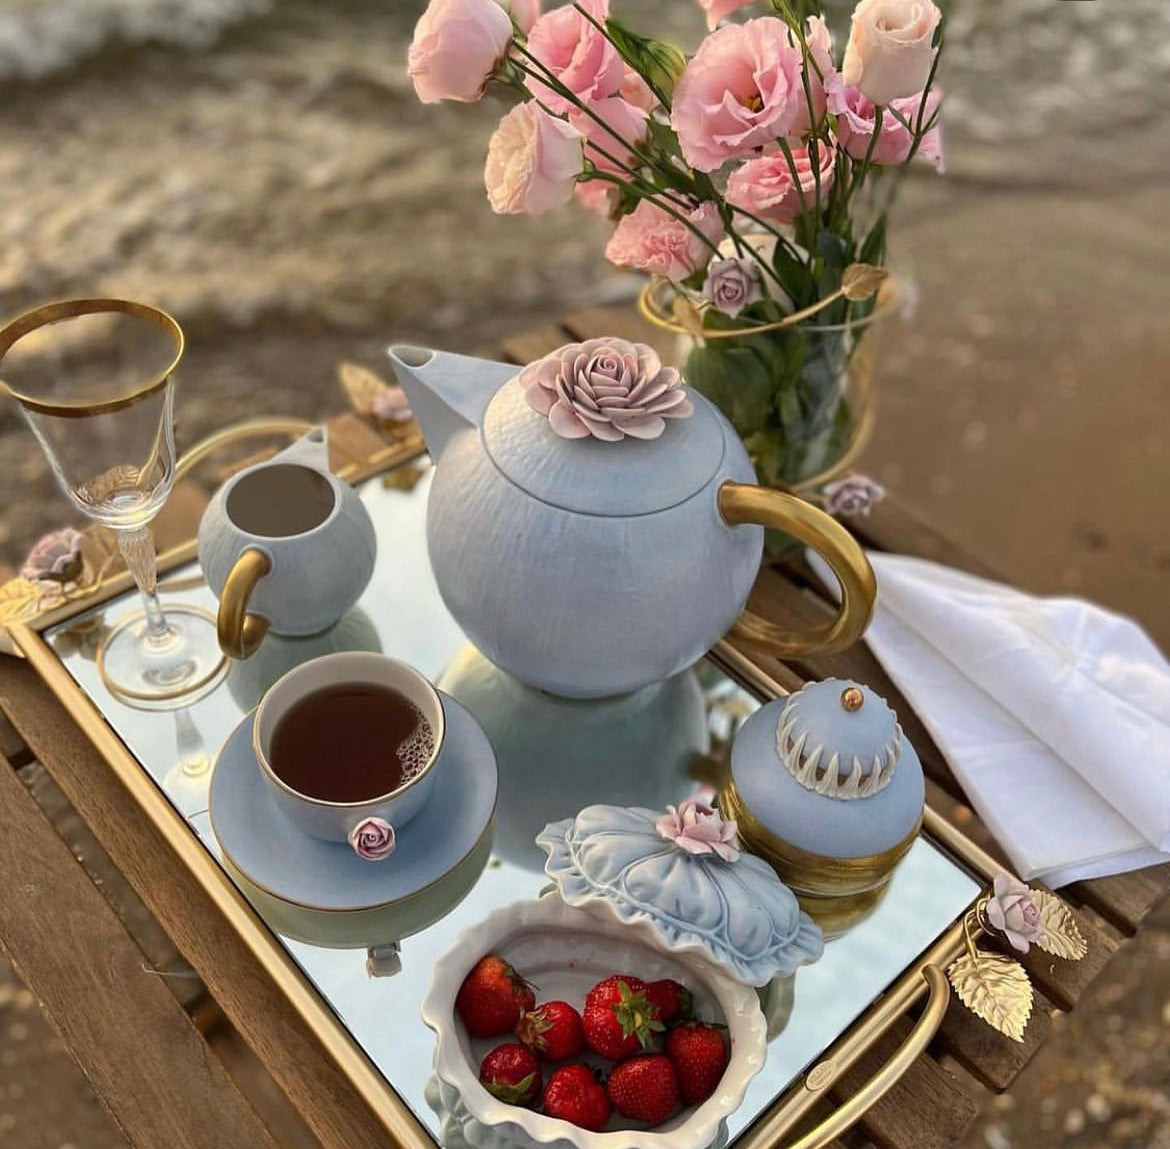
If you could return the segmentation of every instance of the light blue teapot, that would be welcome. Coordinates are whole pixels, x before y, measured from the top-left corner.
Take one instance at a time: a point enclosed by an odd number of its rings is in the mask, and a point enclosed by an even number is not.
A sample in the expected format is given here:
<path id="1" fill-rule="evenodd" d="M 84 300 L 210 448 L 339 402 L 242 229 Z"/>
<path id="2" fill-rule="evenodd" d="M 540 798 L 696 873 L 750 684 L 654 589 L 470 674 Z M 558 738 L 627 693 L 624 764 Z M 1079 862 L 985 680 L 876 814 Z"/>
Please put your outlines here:
<path id="1" fill-rule="evenodd" d="M 658 439 L 561 438 L 547 418 L 530 407 L 514 366 L 399 344 L 388 352 L 437 466 L 429 497 L 427 531 L 430 560 L 443 601 L 471 641 L 492 661 L 521 681 L 561 696 L 580 698 L 618 695 L 664 679 L 690 666 L 727 632 L 754 649 L 781 655 L 842 650 L 865 632 L 876 593 L 872 571 L 862 551 L 846 530 L 823 512 L 789 494 L 756 486 L 752 465 L 737 435 L 713 405 L 688 389 L 695 410 L 689 418 L 671 418 Z M 798 633 L 743 610 L 761 561 L 764 525 L 787 532 L 821 553 L 836 573 L 843 590 L 839 614 L 820 626 Z"/>

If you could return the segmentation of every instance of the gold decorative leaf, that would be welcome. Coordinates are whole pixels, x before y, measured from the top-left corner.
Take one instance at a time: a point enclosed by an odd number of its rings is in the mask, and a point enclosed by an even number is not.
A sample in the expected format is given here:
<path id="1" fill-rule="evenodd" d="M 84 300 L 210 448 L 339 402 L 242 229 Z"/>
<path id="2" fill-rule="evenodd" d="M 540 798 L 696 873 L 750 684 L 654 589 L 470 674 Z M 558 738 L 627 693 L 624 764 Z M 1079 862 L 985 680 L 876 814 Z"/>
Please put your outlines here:
<path id="1" fill-rule="evenodd" d="M 947 975 L 959 999 L 980 1018 L 1014 1040 L 1023 1042 L 1023 1034 L 1033 1006 L 1033 989 L 1026 974 L 1016 961 L 1000 955 L 977 951 L 974 959 L 968 954 L 963 954 L 948 967 Z"/>
<path id="2" fill-rule="evenodd" d="M 0 586 L 0 624 L 29 620 L 38 614 L 41 606 L 41 593 L 36 583 L 21 577 L 17 577 Z"/>
<path id="3" fill-rule="evenodd" d="M 385 474 L 382 481 L 383 487 L 408 493 L 412 491 L 425 474 L 429 468 L 413 463 L 407 463 L 390 469 Z"/>
<path id="4" fill-rule="evenodd" d="M 861 301 L 869 298 L 877 292 L 889 274 L 885 269 L 867 264 L 855 263 L 848 266 L 842 274 L 841 287 L 845 298 L 852 301 Z"/>
<path id="5" fill-rule="evenodd" d="M 372 403 L 375 397 L 385 390 L 389 385 L 382 377 L 370 369 L 358 364 L 346 361 L 338 364 L 338 377 L 351 405 L 358 414 L 364 417 L 371 417 L 373 413 Z"/>
<path id="6" fill-rule="evenodd" d="M 1067 960 L 1080 960 L 1086 956 L 1088 947 L 1069 908 L 1058 896 L 1046 891 L 1032 889 L 1031 894 L 1039 909 L 1044 928 L 1044 935 L 1033 943 L 1047 952 Z"/>

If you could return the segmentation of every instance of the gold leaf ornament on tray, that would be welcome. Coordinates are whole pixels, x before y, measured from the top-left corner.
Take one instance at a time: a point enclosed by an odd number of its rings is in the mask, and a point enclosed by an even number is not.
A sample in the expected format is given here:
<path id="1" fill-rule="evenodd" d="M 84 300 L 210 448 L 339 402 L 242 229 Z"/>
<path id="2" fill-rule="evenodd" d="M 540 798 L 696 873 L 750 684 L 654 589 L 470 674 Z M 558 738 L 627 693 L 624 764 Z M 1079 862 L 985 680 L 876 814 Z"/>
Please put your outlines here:
<path id="1" fill-rule="evenodd" d="M 1031 892 L 1039 909 L 1045 932 L 1034 943 L 1047 952 L 1066 960 L 1081 960 L 1086 956 L 1088 947 L 1067 905 L 1057 896 L 1047 891 L 1037 890 Z"/>
<path id="2" fill-rule="evenodd" d="M 1015 1041 L 1021 1041 L 1033 1006 L 1034 995 L 1027 974 L 1013 955 L 1027 953 L 1032 944 L 1065 960 L 1079 960 L 1087 954 L 1087 945 L 1068 906 L 1054 893 L 1032 889 L 1007 873 L 998 874 L 990 891 L 962 919 L 966 952 L 953 962 L 946 972 L 959 1000 L 983 1020 Z M 1005 953 L 979 947 L 980 940 L 997 943 Z"/>
<path id="3" fill-rule="evenodd" d="M 962 955 L 949 966 L 946 972 L 958 998 L 979 1017 L 1013 1040 L 1022 1041 L 1025 1028 L 1033 1007 L 1033 989 L 1026 973 L 1016 960 L 997 954 L 976 950 Z"/>

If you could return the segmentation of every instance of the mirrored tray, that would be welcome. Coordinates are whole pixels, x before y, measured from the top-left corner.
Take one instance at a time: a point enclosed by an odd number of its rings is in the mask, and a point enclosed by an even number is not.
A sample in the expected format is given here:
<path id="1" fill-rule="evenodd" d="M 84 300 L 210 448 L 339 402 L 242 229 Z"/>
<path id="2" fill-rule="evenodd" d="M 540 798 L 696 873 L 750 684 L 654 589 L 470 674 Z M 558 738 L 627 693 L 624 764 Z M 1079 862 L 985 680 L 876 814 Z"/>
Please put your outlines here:
<path id="1" fill-rule="evenodd" d="M 280 902 L 224 868 L 325 1004 L 393 1092 L 387 1104 L 404 1103 L 434 1139 L 440 1123 L 424 1098 L 434 1040 L 418 1016 L 434 961 L 464 929 L 504 903 L 537 895 L 546 882 L 533 836 L 547 822 L 595 801 L 656 806 L 679 799 L 694 787 L 688 774 L 721 749 L 767 691 L 767 680 L 757 677 L 751 690 L 711 658 L 659 689 L 652 702 L 620 715 L 630 739 L 619 754 L 597 753 L 587 770 L 577 765 L 558 775 L 556 761 L 538 749 L 574 741 L 570 760 L 598 741 L 599 715 L 591 704 L 540 703 L 526 694 L 522 735 L 508 732 L 497 691 L 483 690 L 484 669 L 440 601 L 427 561 L 424 527 L 431 468 L 424 456 L 364 481 L 359 488 L 378 530 L 379 552 L 374 577 L 357 607 L 324 636 L 295 640 L 270 635 L 254 658 L 235 665 L 210 693 L 181 709 L 153 713 L 126 707 L 106 690 L 94 659 L 98 635 L 138 605 L 130 592 L 48 628 L 43 637 L 52 653 L 219 864 L 224 866 L 208 817 L 208 788 L 215 756 L 228 735 L 281 673 L 307 658 L 336 649 L 376 649 L 411 663 L 463 702 L 500 741 L 500 793 L 489 857 L 487 842 L 454 877 L 408 905 L 361 915 L 312 912 Z M 905 857 L 880 902 L 842 913 L 820 962 L 769 988 L 764 998 L 772 1035 L 766 1063 L 730 1124 L 730 1138 L 755 1145 L 775 1131 L 777 1105 L 812 1064 L 848 1030 L 857 1045 L 858 1023 L 880 997 L 890 1006 L 890 987 L 948 933 L 980 892 L 980 881 L 924 834 Z M 216 608 L 195 564 L 172 568 L 162 586 L 162 598 Z M 633 744 L 654 745 L 644 769 L 630 770 L 622 758 Z M 922 987 L 921 979 L 904 994 L 903 1008 Z"/>

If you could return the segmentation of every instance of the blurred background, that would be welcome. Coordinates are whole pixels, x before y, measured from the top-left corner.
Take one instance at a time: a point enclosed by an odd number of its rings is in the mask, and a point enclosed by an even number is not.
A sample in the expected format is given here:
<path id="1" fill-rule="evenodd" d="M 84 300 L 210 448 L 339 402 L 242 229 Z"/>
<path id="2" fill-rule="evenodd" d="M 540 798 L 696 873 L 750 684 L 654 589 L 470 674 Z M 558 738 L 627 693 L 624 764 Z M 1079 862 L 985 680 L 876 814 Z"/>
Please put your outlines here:
<path id="1" fill-rule="evenodd" d="M 482 194 L 482 157 L 501 105 L 422 107 L 405 78 L 405 49 L 422 0 L 0 0 L 0 316 L 66 295 L 124 295 L 159 304 L 177 316 L 189 336 L 177 407 L 180 447 L 233 419 L 263 413 L 320 417 L 343 406 L 336 366 L 351 359 L 380 371 L 391 338 L 483 352 L 509 334 L 582 304 L 632 300 L 637 285 L 601 260 L 606 224 L 571 209 L 534 219 L 493 217 Z M 915 283 L 914 313 L 884 333 L 879 376 L 879 423 L 864 467 L 925 519 L 1031 591 L 1084 594 L 1137 617 L 1165 647 L 1170 645 L 1170 445 L 1168 441 L 1170 202 L 1170 5 L 1164 0 L 951 0 L 944 67 L 946 176 L 925 168 L 907 183 L 892 232 L 896 260 Z M 1023 1075 L 971 1132 L 970 1145 L 1170 1147 L 1170 913 L 1165 905 Z M 18 1149 L 102 1149 L 122 1143 L 16 979 L 0 977 L 0 1144 Z M 18 565 L 36 536 L 74 520 L 14 407 L 0 405 L 0 567 Z M 640 30 L 694 45 L 703 23 L 689 0 L 614 0 L 614 11 Z M 825 5 L 845 20 L 851 3 Z"/>

